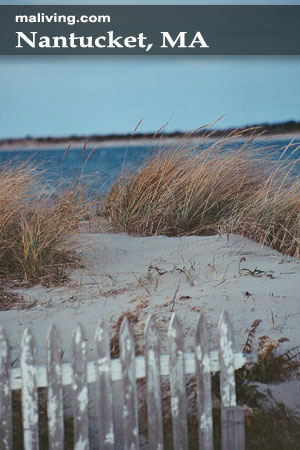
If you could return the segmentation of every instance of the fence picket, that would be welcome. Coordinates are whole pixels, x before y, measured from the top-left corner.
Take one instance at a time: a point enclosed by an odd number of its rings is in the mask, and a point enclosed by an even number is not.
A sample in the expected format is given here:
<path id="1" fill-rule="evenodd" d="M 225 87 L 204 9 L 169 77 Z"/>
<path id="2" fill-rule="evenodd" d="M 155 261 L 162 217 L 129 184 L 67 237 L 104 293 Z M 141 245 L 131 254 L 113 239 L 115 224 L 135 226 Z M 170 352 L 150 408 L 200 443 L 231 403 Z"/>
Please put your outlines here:
<path id="1" fill-rule="evenodd" d="M 38 409 L 38 397 L 36 377 L 35 354 L 35 348 L 34 339 L 30 330 L 26 328 L 23 335 L 21 346 L 21 356 L 20 361 L 22 381 L 22 405 L 23 427 L 24 450 L 39 450 L 39 432 Z"/>
<path id="2" fill-rule="evenodd" d="M 223 440 L 224 442 L 224 448 L 227 450 L 244 450 L 245 446 L 245 416 L 244 409 L 240 406 L 236 406 L 232 407 L 224 407 L 222 410 L 222 450 L 223 450 Z"/>
<path id="3" fill-rule="evenodd" d="M 2 327 L 0 329 L 0 415 L 1 419 L 0 424 L 0 448 L 4 450 L 10 450 L 12 447 L 12 407 L 11 398 L 10 375 L 10 353 L 8 340 L 6 335 Z"/>
<path id="4" fill-rule="evenodd" d="M 211 370 L 209 344 L 207 326 L 204 314 L 199 315 L 195 333 L 195 350 L 196 372 L 197 393 L 198 415 L 198 425 L 199 449 L 204 450 L 213 450 L 213 429 L 211 383 Z"/>
<path id="5" fill-rule="evenodd" d="M 220 383 L 222 406 L 227 407 L 236 406 L 235 377 L 234 366 L 233 334 L 231 322 L 226 311 L 221 314 L 219 322 L 219 342 L 220 374 Z"/>
<path id="6" fill-rule="evenodd" d="M 113 450 L 114 446 L 113 412 L 113 394 L 111 376 L 111 369 L 110 340 L 107 328 L 104 320 L 101 320 L 96 328 L 95 339 L 98 359 L 96 363 L 97 379 L 97 383 L 96 387 L 97 395 L 98 420 L 99 440 L 99 450 Z"/>
<path id="7" fill-rule="evenodd" d="M 74 433 L 74 450 L 88 450 L 89 446 L 88 427 L 88 398 L 87 375 L 87 371 L 86 362 L 87 358 L 86 341 L 83 331 L 80 325 L 78 325 L 73 335 L 72 348 L 72 366 L 73 378 L 72 382 L 73 398 Z"/>
<path id="8" fill-rule="evenodd" d="M 59 336 L 55 325 L 52 325 L 48 333 L 46 345 L 47 361 L 47 368 L 48 400 L 47 404 L 48 422 L 49 446 L 49 450 L 64 450 L 64 433 L 63 410 L 62 376 L 62 370 L 61 366 L 62 352 Z"/>
<path id="9" fill-rule="evenodd" d="M 123 374 L 124 404 L 123 408 L 124 430 L 125 437 L 124 442 L 124 450 L 139 450 L 138 412 L 136 378 L 135 355 L 135 347 L 132 332 L 127 318 L 125 316 L 120 329 L 120 357 L 122 366 Z"/>
<path id="10" fill-rule="evenodd" d="M 171 403 L 173 427 L 174 450 L 184 450 L 188 449 L 188 438 L 187 415 L 186 388 L 184 369 L 184 361 L 183 357 L 184 353 L 183 337 L 181 328 L 175 313 L 173 313 L 169 327 L 168 333 L 170 354 L 169 356 L 170 370 Z"/>
<path id="11" fill-rule="evenodd" d="M 160 362 L 159 343 L 159 334 L 154 322 L 153 317 L 151 314 L 147 321 L 145 329 L 145 360 L 146 366 L 147 388 L 148 437 L 148 442 L 149 450 L 163 450 L 163 432 L 162 411 L 161 388 Z"/>
<path id="12" fill-rule="evenodd" d="M 228 312 L 223 312 L 220 317 L 219 324 L 219 342 L 220 374 L 221 408 L 222 450 L 243 450 L 244 446 L 243 445 L 244 438 L 240 432 L 240 421 L 244 422 L 243 410 L 236 406 L 235 375 L 234 363 L 233 334 L 232 325 L 227 313 Z"/>

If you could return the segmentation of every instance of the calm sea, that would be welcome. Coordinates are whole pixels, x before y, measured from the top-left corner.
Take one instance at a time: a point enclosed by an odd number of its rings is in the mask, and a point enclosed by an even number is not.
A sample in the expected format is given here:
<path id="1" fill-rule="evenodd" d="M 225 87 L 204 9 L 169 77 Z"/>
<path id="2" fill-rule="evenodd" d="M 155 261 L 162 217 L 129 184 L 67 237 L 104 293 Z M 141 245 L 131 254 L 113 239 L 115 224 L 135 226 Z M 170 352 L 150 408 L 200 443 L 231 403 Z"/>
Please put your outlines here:
<path id="1" fill-rule="evenodd" d="M 97 183 L 97 190 L 102 193 L 106 191 L 109 185 L 117 178 L 121 171 L 123 166 L 127 173 L 138 167 L 148 157 L 153 153 L 157 147 L 153 146 L 144 146 L 131 144 L 128 148 L 125 146 L 102 146 L 94 151 L 91 157 L 87 160 L 91 147 L 87 147 L 84 156 L 81 148 L 70 148 L 64 159 L 65 148 L 59 149 L 35 150 L 0 150 L 0 167 L 7 162 L 15 164 L 28 160 L 38 166 L 47 185 L 52 186 L 58 182 L 68 183 L 78 178 L 80 172 L 84 181 L 90 183 Z M 256 149 L 257 153 L 261 153 L 275 158 L 292 159 L 296 160 L 300 155 L 300 151 L 294 151 L 300 143 L 299 139 L 295 139 L 283 157 L 282 155 L 287 145 L 291 142 L 290 139 L 276 139 L 268 138 L 267 140 L 257 141 L 254 145 Z M 238 148 L 242 145 L 240 141 L 234 143 L 230 143 L 230 148 L 234 147 Z M 205 143 L 199 147 L 199 151 L 211 144 Z M 298 163 L 295 171 L 300 174 L 300 164 Z"/>

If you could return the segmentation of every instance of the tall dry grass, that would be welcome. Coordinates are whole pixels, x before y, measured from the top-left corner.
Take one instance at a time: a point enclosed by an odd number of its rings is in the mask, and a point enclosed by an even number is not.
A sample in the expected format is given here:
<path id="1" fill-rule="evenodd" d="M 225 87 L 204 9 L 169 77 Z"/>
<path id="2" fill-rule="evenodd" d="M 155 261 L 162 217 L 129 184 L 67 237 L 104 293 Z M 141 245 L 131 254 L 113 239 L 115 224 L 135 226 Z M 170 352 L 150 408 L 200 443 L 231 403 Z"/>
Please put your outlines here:
<path id="1" fill-rule="evenodd" d="M 223 232 L 240 233 L 291 255 L 299 257 L 300 231 L 300 177 L 290 177 L 295 164 L 273 158 L 269 151 L 258 153 L 252 137 L 240 144 L 239 148 L 228 149 L 228 145 L 242 135 L 238 133 L 213 142 L 209 148 L 200 152 L 190 148 L 187 144 L 174 149 L 158 150 L 135 171 L 128 176 L 122 174 L 107 192 L 104 204 L 104 215 L 109 219 L 115 230 L 129 232 L 136 232 L 144 235 L 161 234 L 169 235 L 212 234 Z"/>
<path id="2" fill-rule="evenodd" d="M 240 209 L 233 219 L 232 223 L 227 224 L 227 228 L 233 232 L 242 234 L 255 240 L 262 245 L 266 245 L 274 248 L 284 253 L 300 259 L 300 178 L 298 177 L 292 181 L 284 176 L 285 168 L 280 166 L 281 173 L 278 173 L 276 169 L 258 186 L 257 190 Z"/>
<path id="3" fill-rule="evenodd" d="M 12 276 L 22 280 L 31 282 L 39 280 L 57 281 L 65 277 L 65 266 L 72 258 L 72 249 L 70 237 L 76 231 L 78 222 L 87 211 L 88 207 L 86 200 L 85 189 L 78 184 L 61 191 L 60 189 L 47 191 L 40 182 L 37 170 L 28 164 L 3 166 L 0 172 L 0 277 Z"/>

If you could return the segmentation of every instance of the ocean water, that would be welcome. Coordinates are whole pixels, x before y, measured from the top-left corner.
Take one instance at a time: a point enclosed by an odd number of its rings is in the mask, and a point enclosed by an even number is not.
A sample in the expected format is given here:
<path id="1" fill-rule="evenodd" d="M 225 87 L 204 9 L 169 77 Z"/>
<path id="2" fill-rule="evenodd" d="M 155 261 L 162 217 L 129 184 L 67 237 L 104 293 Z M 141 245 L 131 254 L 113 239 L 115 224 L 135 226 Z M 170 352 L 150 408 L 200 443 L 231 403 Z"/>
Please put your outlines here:
<path id="1" fill-rule="evenodd" d="M 148 148 L 141 146 L 134 146 L 127 150 L 125 146 L 115 147 L 111 147 L 107 146 L 96 149 L 88 160 L 89 154 L 93 148 L 87 147 L 83 156 L 81 148 L 70 148 L 65 157 L 65 148 L 57 149 L 33 150 L 28 149 L 24 150 L 4 150 L 0 151 L 0 168 L 6 163 L 16 164 L 27 161 L 37 167 L 46 185 L 52 186 L 60 182 L 67 184 L 75 180 L 80 176 L 83 183 L 97 184 L 97 190 L 101 192 L 105 192 L 111 183 L 120 175 L 123 166 L 127 173 L 140 165 L 147 155 L 151 154 L 154 148 Z"/>
<path id="2" fill-rule="evenodd" d="M 79 174 L 84 182 L 94 185 L 99 193 L 104 193 L 110 185 L 120 174 L 123 167 L 126 173 L 129 173 L 141 165 L 158 147 L 150 146 L 135 145 L 131 144 L 130 147 L 122 146 L 102 146 L 96 149 L 88 160 L 91 149 L 88 145 L 83 156 L 81 148 L 70 148 L 65 157 L 65 148 L 55 149 L 35 150 L 37 149 L 3 150 L 0 151 L 0 168 L 6 163 L 17 164 L 21 162 L 28 161 L 37 166 L 46 185 L 50 187 L 60 182 L 67 184 L 77 179 Z M 275 139 L 269 138 L 266 140 L 258 140 L 253 144 L 256 152 L 277 159 L 281 157 L 284 160 L 296 160 L 300 155 L 300 151 L 295 151 L 300 144 L 299 138 L 290 144 L 291 139 Z M 202 144 L 196 151 L 200 151 L 210 145 L 211 141 Z M 241 141 L 229 144 L 231 148 L 235 147 L 238 148 L 242 145 Z M 295 172 L 300 174 L 300 164 L 299 161 L 295 167 Z M 291 145 L 284 154 L 287 144 Z M 223 150 L 226 151 L 226 145 Z"/>

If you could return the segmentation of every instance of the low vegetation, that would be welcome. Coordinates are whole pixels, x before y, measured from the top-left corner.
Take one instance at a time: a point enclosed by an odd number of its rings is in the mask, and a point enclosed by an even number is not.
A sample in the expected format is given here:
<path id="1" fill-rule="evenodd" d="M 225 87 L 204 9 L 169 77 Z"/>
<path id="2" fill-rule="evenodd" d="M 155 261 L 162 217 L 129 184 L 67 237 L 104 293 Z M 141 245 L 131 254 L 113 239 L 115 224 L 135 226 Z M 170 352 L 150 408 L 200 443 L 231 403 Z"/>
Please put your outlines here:
<path id="1" fill-rule="evenodd" d="M 221 233 L 238 233 L 252 238 L 261 244 L 270 246 L 292 256 L 300 257 L 300 176 L 295 175 L 294 170 L 299 160 L 276 159 L 270 151 L 257 150 L 253 142 L 254 138 L 249 138 L 236 147 L 237 138 L 242 137 L 242 132 L 214 141 L 208 148 L 203 147 L 202 151 L 191 148 L 188 138 L 185 144 L 175 149 L 166 149 L 155 152 L 136 170 L 127 176 L 123 172 L 106 194 L 103 211 L 116 231 L 134 232 L 146 235 L 156 235 L 160 234 L 175 236 L 195 234 L 202 235 Z"/>
<path id="2" fill-rule="evenodd" d="M 13 278 L 27 282 L 43 281 L 48 282 L 63 280 L 66 276 L 65 271 L 66 264 L 76 260 L 70 244 L 70 238 L 77 228 L 79 220 L 86 214 L 88 206 L 86 201 L 85 190 L 78 185 L 62 190 L 60 188 L 48 190 L 41 185 L 37 170 L 28 164 L 2 166 L 0 173 L 0 271 L 1 279 Z"/>
<path id="3" fill-rule="evenodd" d="M 243 353 L 252 353 L 256 352 L 258 356 L 258 360 L 255 364 L 239 369 L 236 373 L 238 385 L 240 385 L 247 381 L 255 381 L 263 383 L 277 383 L 288 379 L 300 368 L 300 345 L 296 346 L 285 351 L 280 351 L 281 344 L 288 341 L 288 339 L 284 337 L 273 339 L 266 335 L 258 336 L 258 343 L 256 349 L 254 342 L 261 320 L 257 319 L 251 325 L 245 345 L 243 349 Z"/>

